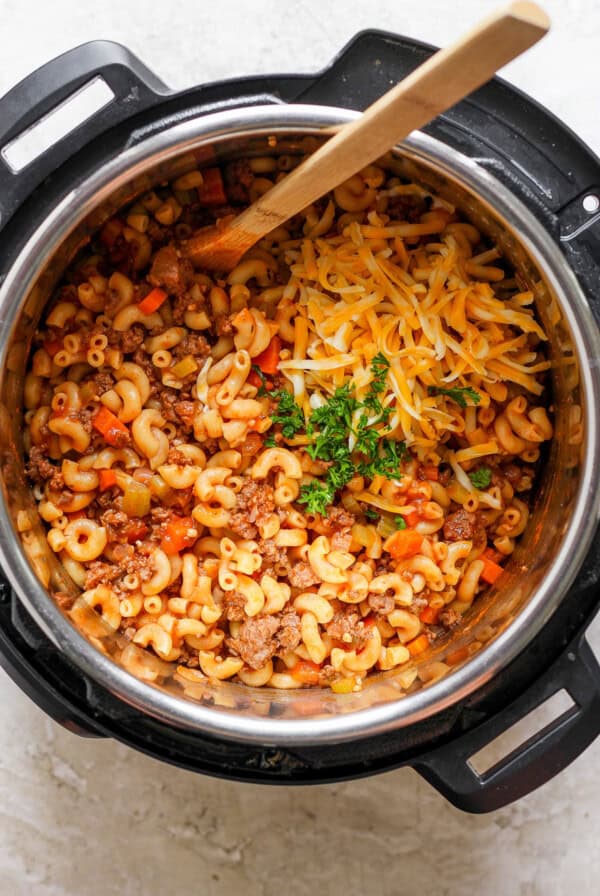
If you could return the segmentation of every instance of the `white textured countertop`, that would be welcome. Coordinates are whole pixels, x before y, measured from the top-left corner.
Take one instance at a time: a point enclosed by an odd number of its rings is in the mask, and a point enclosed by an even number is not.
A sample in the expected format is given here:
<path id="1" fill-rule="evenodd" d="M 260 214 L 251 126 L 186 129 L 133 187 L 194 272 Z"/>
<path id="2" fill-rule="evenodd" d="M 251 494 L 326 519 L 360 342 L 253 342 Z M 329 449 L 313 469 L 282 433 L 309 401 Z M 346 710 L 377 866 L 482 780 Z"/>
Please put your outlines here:
<path id="1" fill-rule="evenodd" d="M 81 740 L 51 722 L 0 671 L 0 896 L 144 896 L 151 893 L 221 895 L 235 893 L 298 896 L 313 892 L 342 896 L 363 893 L 451 896 L 467 893 L 495 896 L 563 896 L 568 892 L 587 896 L 598 892 L 600 803 L 600 743 L 595 744 L 562 775 L 516 805 L 485 817 L 467 816 L 452 808 L 411 770 L 401 770 L 358 782 L 300 789 L 251 786 L 200 777 L 158 763 L 111 741 Z M 353 0 L 299 0 L 295 3 L 180 0 L 165 4 L 126 0 L 74 3 L 64 0 L 41 4 L 29 0 L 0 0 L 2 31 L 1 94 L 42 62 L 84 41 L 105 37 L 125 43 L 169 84 L 177 88 L 245 73 L 276 71 L 313 71 L 323 67 L 354 33 L 368 27 L 386 29 L 438 44 L 447 43 L 484 9 L 494 8 L 490 0 L 441 0 L 357 2 Z M 557 113 L 600 153 L 599 79 L 600 9 L 593 0 L 547 0 L 555 25 L 552 36 L 502 74 Z"/>

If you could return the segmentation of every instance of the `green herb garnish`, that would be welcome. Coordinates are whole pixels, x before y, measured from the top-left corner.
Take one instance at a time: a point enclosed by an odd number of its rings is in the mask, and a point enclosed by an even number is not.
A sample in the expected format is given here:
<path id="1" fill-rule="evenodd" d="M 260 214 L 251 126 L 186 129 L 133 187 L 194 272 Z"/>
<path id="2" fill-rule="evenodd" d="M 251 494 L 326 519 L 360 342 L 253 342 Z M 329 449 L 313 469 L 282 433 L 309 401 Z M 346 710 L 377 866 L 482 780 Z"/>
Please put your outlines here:
<path id="1" fill-rule="evenodd" d="M 492 476 L 492 471 L 487 467 L 481 467 L 475 471 L 468 473 L 469 479 L 476 488 L 481 490 L 487 488 L 490 484 Z"/>
<path id="2" fill-rule="evenodd" d="M 257 392 L 258 397 L 268 397 L 277 402 L 278 406 L 275 413 L 270 416 L 273 424 L 280 423 L 283 437 L 290 440 L 299 432 L 304 429 L 306 424 L 303 411 L 296 402 L 292 394 L 284 389 L 267 391 L 265 375 L 257 365 L 252 365 L 252 369 L 256 372 L 262 382 Z M 272 448 L 275 444 L 274 437 L 272 433 L 265 442 Z"/>
<path id="3" fill-rule="evenodd" d="M 466 408 L 467 404 L 466 397 L 469 397 L 474 405 L 478 405 L 481 400 L 481 396 L 476 390 L 471 387 L 455 387 L 446 389 L 441 387 L 433 386 L 428 389 L 429 395 L 444 395 L 450 398 L 454 401 L 462 408 Z"/>
<path id="4" fill-rule="evenodd" d="M 295 401 L 292 394 L 283 389 L 273 393 L 269 393 L 272 398 L 278 401 L 278 405 L 277 412 L 271 416 L 272 422 L 281 424 L 281 431 L 284 438 L 291 439 L 299 432 L 305 428 L 305 418 L 302 410 Z"/>
<path id="5" fill-rule="evenodd" d="M 373 378 L 370 384 L 370 390 L 362 403 L 363 407 L 371 411 L 378 416 L 376 423 L 383 422 L 387 424 L 392 412 L 392 407 L 383 407 L 379 395 L 385 391 L 387 377 L 390 365 L 388 360 L 382 353 L 378 353 L 372 360 L 371 365 L 371 370 Z"/>
<path id="6" fill-rule="evenodd" d="M 406 521 L 402 515 L 398 515 L 394 517 L 394 522 L 396 530 L 403 530 L 407 528 L 407 524 Z"/>
<path id="7" fill-rule="evenodd" d="M 380 434 L 372 425 L 369 425 L 369 421 L 367 415 L 362 415 L 359 420 L 355 432 L 356 439 L 354 449 L 358 453 L 366 455 L 368 457 L 372 457 L 377 454 Z"/>
<path id="8" fill-rule="evenodd" d="M 254 367 L 262 383 L 257 395 L 267 396 L 278 403 L 277 411 L 271 417 L 273 424 L 280 424 L 283 437 L 289 440 L 302 430 L 312 439 L 305 448 L 312 460 L 320 460 L 330 464 L 322 480 L 312 482 L 302 487 L 298 501 L 306 505 L 309 512 L 323 514 L 335 498 L 335 494 L 358 474 L 372 477 L 379 475 L 389 478 L 397 478 L 401 473 L 401 464 L 407 455 L 405 442 L 382 439 L 388 429 L 375 428 L 387 425 L 393 409 L 383 406 L 380 397 L 385 391 L 390 361 L 379 352 L 371 361 L 372 378 L 368 393 L 362 401 L 358 400 L 350 383 L 337 388 L 332 396 L 312 412 L 308 421 L 290 393 L 285 390 L 267 391 L 263 372 Z M 264 444 L 275 445 L 272 433 Z M 356 420 L 358 410 L 362 412 Z M 353 448 L 348 447 L 353 440 Z"/>
<path id="9" fill-rule="evenodd" d="M 335 495 L 335 489 L 327 483 L 314 480 L 309 483 L 302 486 L 298 499 L 298 503 L 306 505 L 308 512 L 316 514 L 325 515 L 327 509 L 333 502 Z"/>
<path id="10" fill-rule="evenodd" d="M 310 431 L 318 427 L 322 435 L 329 430 L 334 434 L 345 435 L 352 429 L 352 413 L 361 406 L 352 392 L 349 382 L 343 386 L 336 389 L 332 397 L 327 400 L 325 404 L 313 411 L 310 418 Z"/>
<path id="11" fill-rule="evenodd" d="M 401 441 L 394 441 L 383 439 L 379 446 L 379 453 L 369 461 L 364 462 L 359 465 L 359 472 L 371 478 L 377 475 L 380 475 L 390 479 L 396 478 L 401 475 L 401 464 L 408 454 L 405 442 Z"/>
<path id="12" fill-rule="evenodd" d="M 372 508 L 368 507 L 364 508 L 362 512 L 366 519 L 373 521 L 379 520 L 379 514 Z"/>

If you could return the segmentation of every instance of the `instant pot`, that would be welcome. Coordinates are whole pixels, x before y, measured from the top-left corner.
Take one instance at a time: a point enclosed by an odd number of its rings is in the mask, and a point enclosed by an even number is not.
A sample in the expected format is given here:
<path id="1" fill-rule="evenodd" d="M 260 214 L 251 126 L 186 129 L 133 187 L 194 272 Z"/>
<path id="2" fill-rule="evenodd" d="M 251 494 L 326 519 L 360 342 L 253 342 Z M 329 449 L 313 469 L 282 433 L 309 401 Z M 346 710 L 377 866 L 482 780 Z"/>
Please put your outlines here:
<path id="1" fill-rule="evenodd" d="M 23 375 L 29 343 L 45 301 L 73 255 L 120 205 L 181 172 L 246 155 L 306 153 L 426 59 L 434 48 L 390 34 L 371 31 L 359 34 L 322 73 L 236 79 L 174 93 L 123 46 L 101 40 L 78 47 L 35 71 L 0 100 L 0 560 L 0 662 L 16 683 L 55 720 L 81 736 L 115 738 L 150 755 L 197 772 L 252 782 L 291 784 L 339 781 L 410 764 L 457 807 L 477 813 L 498 808 L 538 787 L 571 762 L 600 732 L 600 669 L 584 636 L 600 599 L 599 480 L 600 316 L 600 161 L 562 123 L 517 90 L 496 78 L 397 148 L 397 170 L 451 200 L 500 246 L 524 284 L 534 291 L 538 313 L 550 338 L 553 407 L 556 435 L 536 486 L 532 518 L 497 591 L 478 598 L 462 629 L 450 641 L 437 643 L 419 664 L 414 682 L 402 682 L 395 672 L 374 676 L 360 694 L 340 695 L 318 690 L 277 692 L 224 682 L 188 682 L 167 668 L 159 675 L 123 662 L 120 640 L 88 628 L 86 638 L 48 596 L 41 582 L 66 580 L 38 525 L 24 475 L 21 444 Z M 14 164 L 13 141 L 93 80 L 101 78 L 114 94 L 111 101 L 25 166 Z M 476 753 L 553 695 L 564 690 L 572 698 L 569 709 L 484 773 L 478 773 L 470 760 Z"/>

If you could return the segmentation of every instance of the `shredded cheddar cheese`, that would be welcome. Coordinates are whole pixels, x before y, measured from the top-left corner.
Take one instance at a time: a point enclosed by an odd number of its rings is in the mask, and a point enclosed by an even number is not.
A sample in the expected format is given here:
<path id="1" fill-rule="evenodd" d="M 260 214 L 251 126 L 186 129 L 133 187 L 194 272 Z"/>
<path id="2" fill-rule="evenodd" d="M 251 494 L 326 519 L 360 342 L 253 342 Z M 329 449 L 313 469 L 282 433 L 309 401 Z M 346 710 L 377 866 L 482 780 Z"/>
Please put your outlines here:
<path id="1" fill-rule="evenodd" d="M 484 265 L 500 255 L 495 248 L 472 261 L 466 237 L 451 226 L 439 233 L 448 215 L 438 207 L 420 224 L 389 225 L 375 212 L 369 213 L 366 225 L 353 221 L 338 235 L 308 239 L 289 247 L 286 254 L 291 273 L 289 286 L 297 296 L 296 339 L 303 344 L 294 348 L 293 359 L 281 361 L 280 369 L 292 382 L 297 400 L 303 404 L 309 391 L 313 405 L 348 381 L 359 398 L 370 385 L 369 361 L 380 351 L 390 360 L 390 375 L 381 402 L 392 409 L 389 437 L 403 440 L 422 461 L 450 460 L 445 444 L 449 432 L 462 433 L 465 429 L 465 411 L 446 395 L 430 393 L 435 385 L 475 390 L 480 408 L 489 407 L 499 381 L 515 383 L 537 396 L 543 391 L 537 375 L 551 366 L 536 350 L 536 344 L 547 339 L 530 306 L 533 300 L 531 292 L 495 293 L 501 280 L 498 270 Z M 498 443 L 475 435 L 470 446 L 456 453 L 458 463 L 498 453 Z M 432 242 L 422 246 L 412 238 L 431 233 Z M 465 476 L 465 489 L 474 488 Z"/>

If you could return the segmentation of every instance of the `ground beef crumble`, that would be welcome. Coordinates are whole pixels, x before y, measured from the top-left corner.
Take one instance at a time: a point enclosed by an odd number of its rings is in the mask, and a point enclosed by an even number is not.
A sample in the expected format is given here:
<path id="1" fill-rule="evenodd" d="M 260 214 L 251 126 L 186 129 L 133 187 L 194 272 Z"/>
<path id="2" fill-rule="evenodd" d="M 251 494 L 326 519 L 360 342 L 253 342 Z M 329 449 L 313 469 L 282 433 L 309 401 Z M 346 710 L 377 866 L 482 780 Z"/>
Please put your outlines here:
<path id="1" fill-rule="evenodd" d="M 184 466 L 193 465 L 194 461 L 184 454 L 177 447 L 173 446 L 169 449 L 166 461 L 167 464 L 173 464 L 179 466 Z"/>
<path id="2" fill-rule="evenodd" d="M 300 629 L 300 618 L 294 610 L 287 610 L 280 614 L 248 618 L 241 626 L 237 637 L 227 639 L 226 643 L 230 650 L 241 657 L 246 665 L 253 669 L 260 669 L 274 656 L 280 653 L 292 650 L 300 643 L 301 636 Z"/>
<path id="3" fill-rule="evenodd" d="M 143 343 L 145 336 L 144 330 L 141 326 L 135 325 L 125 331 L 110 331 L 108 335 L 109 343 L 120 349 L 125 354 L 133 354 Z"/>
<path id="4" fill-rule="evenodd" d="M 351 608 L 338 610 L 331 621 L 326 627 L 327 634 L 334 640 L 342 642 L 348 648 L 359 650 L 363 647 L 368 639 L 369 632 L 363 621 L 357 612 Z"/>
<path id="5" fill-rule="evenodd" d="M 473 547 L 484 547 L 487 542 L 487 536 L 484 522 L 478 513 L 471 513 L 462 508 L 449 515 L 443 527 L 443 535 L 445 540 L 451 542 L 463 540 L 471 540 L 473 543 Z"/>
<path id="6" fill-rule="evenodd" d="M 319 583 L 319 578 L 314 572 L 308 561 L 299 561 L 292 566 L 288 576 L 289 581 L 292 586 L 303 590 Z"/>
<path id="7" fill-rule="evenodd" d="M 126 539 L 126 530 L 130 527 L 131 521 L 127 514 L 120 510 L 110 508 L 102 513 L 99 519 L 100 523 L 107 528 L 110 541 L 120 541 Z"/>
<path id="8" fill-rule="evenodd" d="M 86 572 L 85 584 L 84 586 L 87 591 L 95 588 L 101 584 L 109 584 L 113 582 L 122 575 L 122 571 L 119 566 L 96 560 L 89 563 Z"/>
<path id="9" fill-rule="evenodd" d="M 29 461 L 27 465 L 27 474 L 36 482 L 43 482 L 48 481 L 51 489 L 57 491 L 64 489 L 64 479 L 59 466 L 46 459 L 43 450 L 34 445 L 30 450 L 29 455 Z"/>
<path id="10" fill-rule="evenodd" d="M 114 378 L 109 371 L 100 371 L 94 375 L 93 380 L 97 396 L 101 396 L 106 392 L 112 389 L 115 383 Z"/>
<path id="11" fill-rule="evenodd" d="M 369 607 L 375 612 L 380 615 L 386 615 L 392 612 L 395 607 L 395 598 L 390 594 L 370 594 L 368 598 Z"/>
<path id="12" fill-rule="evenodd" d="M 439 620 L 441 625 L 447 629 L 452 629 L 457 627 L 461 619 L 461 615 L 452 609 L 445 609 L 440 613 Z"/>
<path id="13" fill-rule="evenodd" d="M 188 333 L 179 344 L 172 349 L 172 354 L 175 359 L 179 359 L 191 354 L 196 359 L 200 361 L 204 360 L 210 353 L 210 345 L 203 335 L 196 333 Z"/>
<path id="14" fill-rule="evenodd" d="M 237 507 L 236 512 L 232 513 L 229 522 L 229 527 L 234 533 L 239 535 L 243 538 L 254 538 L 258 532 L 256 524 L 260 525 L 264 523 L 274 511 L 275 507 L 273 488 L 269 484 L 248 478 L 243 485 L 237 496 Z"/>
<path id="15" fill-rule="evenodd" d="M 476 527 L 476 517 L 474 513 L 471 513 L 461 508 L 448 517 L 443 527 L 443 534 L 446 541 L 455 541 L 472 539 L 474 535 Z"/>
<path id="16" fill-rule="evenodd" d="M 167 421 L 171 422 L 188 430 L 192 428 L 196 411 L 196 405 L 192 400 L 182 399 L 179 392 L 162 387 L 159 396 L 161 403 L 161 412 Z"/>
<path id="17" fill-rule="evenodd" d="M 174 246 L 164 246 L 156 252 L 147 281 L 154 286 L 163 287 L 168 292 L 180 296 L 187 288 L 193 275 L 193 269 L 191 264 L 187 259 L 180 257 Z"/>
<path id="18" fill-rule="evenodd" d="M 325 532 L 330 539 L 331 547 L 336 550 L 348 550 L 352 540 L 351 533 L 351 527 L 355 524 L 356 520 L 353 514 L 341 507 L 330 507 L 327 512 L 327 516 L 323 518 L 323 527 Z"/>
<path id="19" fill-rule="evenodd" d="M 271 574 L 276 577 L 286 571 L 289 578 L 290 563 L 286 548 L 281 546 L 276 545 L 273 539 L 262 539 L 257 542 L 259 551 L 263 559 L 263 563 L 261 573 Z"/>
<path id="20" fill-rule="evenodd" d="M 221 603 L 223 610 L 222 616 L 229 621 L 242 621 L 245 617 L 245 610 L 246 598 L 239 591 L 232 591 L 224 593 Z"/>

